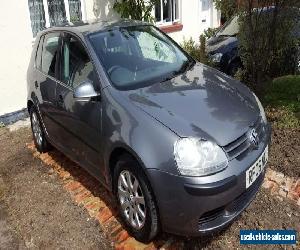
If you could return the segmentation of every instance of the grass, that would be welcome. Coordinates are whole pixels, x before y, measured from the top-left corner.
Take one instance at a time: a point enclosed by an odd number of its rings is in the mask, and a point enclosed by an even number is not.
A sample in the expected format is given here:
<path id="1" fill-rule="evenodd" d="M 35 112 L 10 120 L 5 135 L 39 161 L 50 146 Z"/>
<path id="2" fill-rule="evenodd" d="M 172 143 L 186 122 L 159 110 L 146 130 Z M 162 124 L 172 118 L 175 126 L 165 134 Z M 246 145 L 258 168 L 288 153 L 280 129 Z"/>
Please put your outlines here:
<path id="1" fill-rule="evenodd" d="M 278 78 L 277 78 L 272 81 L 268 87 L 268 89 L 264 98 L 264 105 L 265 105 L 268 117 L 276 126 L 283 128 L 300 128 L 300 76 L 293 75 L 290 75 Z"/>

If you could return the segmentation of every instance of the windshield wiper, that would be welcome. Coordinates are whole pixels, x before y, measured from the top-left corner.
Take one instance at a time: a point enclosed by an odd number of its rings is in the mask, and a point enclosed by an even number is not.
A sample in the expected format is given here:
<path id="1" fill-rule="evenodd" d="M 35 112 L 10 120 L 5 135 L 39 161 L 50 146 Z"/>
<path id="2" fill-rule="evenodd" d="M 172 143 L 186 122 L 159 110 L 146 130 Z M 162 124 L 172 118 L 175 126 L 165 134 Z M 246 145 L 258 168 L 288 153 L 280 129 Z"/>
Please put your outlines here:
<path id="1" fill-rule="evenodd" d="M 193 67 L 195 63 L 196 62 L 192 60 L 188 60 L 184 62 L 179 70 L 178 70 L 171 72 L 171 74 L 164 78 L 163 79 L 161 82 L 163 82 L 171 80 L 178 75 L 185 73 L 187 71 Z"/>
<path id="2" fill-rule="evenodd" d="M 181 74 L 187 71 L 193 67 L 195 63 L 193 60 L 188 60 L 184 62 L 181 67 L 178 71 L 174 71 L 174 72 L 176 75 Z"/>

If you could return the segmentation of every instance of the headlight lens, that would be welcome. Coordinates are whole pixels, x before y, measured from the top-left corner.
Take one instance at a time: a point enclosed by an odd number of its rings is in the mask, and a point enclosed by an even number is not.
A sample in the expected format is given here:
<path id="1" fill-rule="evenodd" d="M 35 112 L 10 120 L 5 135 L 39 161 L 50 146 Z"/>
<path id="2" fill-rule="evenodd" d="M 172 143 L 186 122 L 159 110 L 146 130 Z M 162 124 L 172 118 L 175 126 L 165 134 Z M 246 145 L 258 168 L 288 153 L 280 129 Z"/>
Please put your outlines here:
<path id="1" fill-rule="evenodd" d="M 221 53 L 216 53 L 210 56 L 210 57 L 212 61 L 212 62 L 219 63 L 221 61 L 223 54 Z"/>
<path id="2" fill-rule="evenodd" d="M 204 141 L 200 139 L 196 138 L 180 138 L 174 145 L 174 154 L 177 165 L 179 170 L 182 175 L 191 176 L 201 176 L 215 173 L 225 168 L 228 164 L 228 160 L 223 150 L 219 146 L 212 142 L 208 141 Z"/>
<path id="3" fill-rule="evenodd" d="M 260 114 L 264 123 L 266 124 L 267 122 L 267 120 L 265 112 L 263 107 L 260 101 L 257 96 L 253 93 L 254 96 L 258 105 L 260 112 Z"/>

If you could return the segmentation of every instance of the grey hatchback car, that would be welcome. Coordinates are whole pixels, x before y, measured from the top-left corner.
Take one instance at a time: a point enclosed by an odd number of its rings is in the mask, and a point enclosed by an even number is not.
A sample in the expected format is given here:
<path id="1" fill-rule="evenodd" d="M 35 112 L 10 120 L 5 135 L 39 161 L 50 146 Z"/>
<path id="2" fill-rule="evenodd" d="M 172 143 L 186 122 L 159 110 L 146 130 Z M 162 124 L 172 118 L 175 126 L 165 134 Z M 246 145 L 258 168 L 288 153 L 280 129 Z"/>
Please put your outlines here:
<path id="1" fill-rule="evenodd" d="M 144 242 L 152 240 L 160 230 L 175 234 L 187 236 L 198 236 L 222 229 L 236 218 L 254 198 L 262 183 L 264 176 L 264 168 L 267 161 L 271 129 L 259 100 L 245 85 L 214 69 L 198 63 L 185 52 L 169 37 L 152 25 L 138 21 L 120 20 L 113 22 L 100 22 L 51 28 L 41 32 L 36 38 L 28 71 L 28 109 L 30 114 L 34 141 L 37 149 L 41 152 L 46 152 L 52 145 L 84 168 L 114 194 L 119 206 L 120 217 L 128 231 L 137 239 Z"/>

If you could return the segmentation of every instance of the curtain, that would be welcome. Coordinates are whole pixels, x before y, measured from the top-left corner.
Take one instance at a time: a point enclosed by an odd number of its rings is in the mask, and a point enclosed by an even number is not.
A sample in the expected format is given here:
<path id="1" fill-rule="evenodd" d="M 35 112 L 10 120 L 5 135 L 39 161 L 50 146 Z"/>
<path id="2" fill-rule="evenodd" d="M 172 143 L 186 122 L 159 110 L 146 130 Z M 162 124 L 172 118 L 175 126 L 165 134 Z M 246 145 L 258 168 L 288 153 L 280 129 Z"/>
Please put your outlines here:
<path id="1" fill-rule="evenodd" d="M 46 24 L 45 17 L 43 2 L 43 0 L 28 0 L 28 3 L 30 15 L 31 24 L 32 32 L 34 37 L 36 36 L 38 32 L 44 29 Z"/>
<path id="2" fill-rule="evenodd" d="M 50 22 L 50 26 L 57 26 L 67 22 L 66 13 L 65 9 L 64 0 L 47 0 L 48 4 L 48 9 Z"/>
<path id="3" fill-rule="evenodd" d="M 68 0 L 69 4 L 70 20 L 70 22 L 75 22 L 82 21 L 81 8 L 81 4 L 80 0 Z"/>

